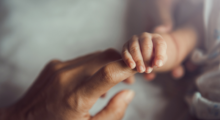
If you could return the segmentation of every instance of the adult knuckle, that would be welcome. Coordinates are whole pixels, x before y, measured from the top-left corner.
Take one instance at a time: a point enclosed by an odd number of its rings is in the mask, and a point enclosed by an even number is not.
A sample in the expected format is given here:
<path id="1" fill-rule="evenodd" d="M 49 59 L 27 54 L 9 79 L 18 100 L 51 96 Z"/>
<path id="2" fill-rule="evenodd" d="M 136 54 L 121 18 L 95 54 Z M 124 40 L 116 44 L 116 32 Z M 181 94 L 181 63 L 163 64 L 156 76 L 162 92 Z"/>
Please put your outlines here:
<path id="1" fill-rule="evenodd" d="M 57 73 L 56 76 L 61 82 L 68 74 L 68 73 L 64 71 L 61 71 Z"/>
<path id="2" fill-rule="evenodd" d="M 61 64 L 63 63 L 59 60 L 56 59 L 52 60 L 46 65 L 48 66 L 50 70 L 57 70 L 61 68 L 59 67 L 63 66 Z"/>
<path id="3" fill-rule="evenodd" d="M 115 82 L 112 75 L 112 69 L 110 65 L 108 65 L 104 66 L 101 70 L 101 72 L 102 80 L 104 80 L 106 82 L 111 84 L 112 82 L 114 85 Z"/>
<path id="4" fill-rule="evenodd" d="M 86 100 L 82 97 L 81 92 L 77 91 L 75 93 L 67 97 L 64 101 L 64 102 L 68 107 L 69 108 L 74 110 L 75 111 L 80 113 L 81 112 L 85 109 L 87 105 L 87 101 L 84 101 Z"/>

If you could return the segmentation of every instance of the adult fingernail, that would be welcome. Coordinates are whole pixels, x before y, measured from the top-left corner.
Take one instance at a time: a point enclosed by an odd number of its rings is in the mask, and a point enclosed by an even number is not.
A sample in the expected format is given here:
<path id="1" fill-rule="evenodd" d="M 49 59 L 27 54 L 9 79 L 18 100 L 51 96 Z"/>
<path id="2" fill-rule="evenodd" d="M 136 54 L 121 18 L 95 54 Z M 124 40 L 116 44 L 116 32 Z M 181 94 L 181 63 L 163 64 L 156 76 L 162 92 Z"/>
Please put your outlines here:
<path id="1" fill-rule="evenodd" d="M 152 67 L 147 67 L 146 72 L 147 73 L 151 73 L 153 69 Z"/>
<path id="2" fill-rule="evenodd" d="M 157 60 L 156 62 L 156 66 L 159 67 L 161 67 L 163 65 L 163 61 L 161 60 Z"/>
<path id="3" fill-rule="evenodd" d="M 125 98 L 124 98 L 126 103 L 130 103 L 134 97 L 134 91 L 130 90 L 129 90 L 126 95 Z"/>
<path id="4" fill-rule="evenodd" d="M 140 73 L 143 73 L 145 70 L 146 69 L 142 66 L 138 66 L 140 67 L 138 68 Z"/>

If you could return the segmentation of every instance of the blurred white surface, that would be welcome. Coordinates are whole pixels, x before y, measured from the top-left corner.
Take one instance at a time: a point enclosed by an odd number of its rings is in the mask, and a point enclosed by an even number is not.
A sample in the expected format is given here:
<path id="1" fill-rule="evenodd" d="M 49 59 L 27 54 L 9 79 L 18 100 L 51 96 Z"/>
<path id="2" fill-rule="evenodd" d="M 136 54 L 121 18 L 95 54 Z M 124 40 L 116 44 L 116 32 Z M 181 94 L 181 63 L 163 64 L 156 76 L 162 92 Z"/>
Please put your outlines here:
<path id="1" fill-rule="evenodd" d="M 45 64 L 50 60 L 55 58 L 63 60 L 69 59 L 92 52 L 109 48 L 114 48 L 120 51 L 123 44 L 133 34 L 137 34 L 142 32 L 145 30 L 147 21 L 146 17 L 148 8 L 147 0 L 2 0 L 1 6 L 2 5 L 7 14 L 4 18 L 5 22 L 1 23 L 0 59 L 0 107 L 9 105 L 19 99 L 33 82 Z M 163 93 L 163 87 L 154 83 L 145 82 L 141 75 L 137 75 L 135 84 L 130 86 L 121 83 L 119 84 L 109 91 L 107 98 L 98 101 L 92 109 L 90 113 L 94 114 L 101 109 L 116 92 L 123 89 L 135 89 L 136 95 L 133 101 L 130 105 L 125 115 L 124 120 L 148 120 L 161 119 L 160 115 L 161 113 L 168 103 L 166 98 Z"/>

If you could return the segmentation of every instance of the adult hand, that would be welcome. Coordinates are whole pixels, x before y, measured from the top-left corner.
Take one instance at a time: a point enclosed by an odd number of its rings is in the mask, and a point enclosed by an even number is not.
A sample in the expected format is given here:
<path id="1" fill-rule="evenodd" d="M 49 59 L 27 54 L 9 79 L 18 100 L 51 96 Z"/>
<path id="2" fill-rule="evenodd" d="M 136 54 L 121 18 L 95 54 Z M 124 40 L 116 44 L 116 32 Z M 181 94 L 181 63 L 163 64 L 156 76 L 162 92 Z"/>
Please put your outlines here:
<path id="1" fill-rule="evenodd" d="M 89 115 L 89 111 L 100 96 L 107 92 L 113 86 L 136 73 L 136 72 L 127 67 L 123 61 L 118 59 L 122 58 L 116 51 L 112 50 L 108 50 L 104 52 L 99 52 L 78 58 L 73 60 L 62 62 L 58 60 L 54 60 L 49 63 L 46 66 L 39 76 L 36 81 L 22 99 L 15 104 L 10 107 L 1 110 L 0 115 L 0 120 L 118 120 L 122 119 L 127 106 L 134 96 L 134 92 L 128 90 L 124 90 L 116 94 L 110 101 L 106 107 L 94 116 Z"/>

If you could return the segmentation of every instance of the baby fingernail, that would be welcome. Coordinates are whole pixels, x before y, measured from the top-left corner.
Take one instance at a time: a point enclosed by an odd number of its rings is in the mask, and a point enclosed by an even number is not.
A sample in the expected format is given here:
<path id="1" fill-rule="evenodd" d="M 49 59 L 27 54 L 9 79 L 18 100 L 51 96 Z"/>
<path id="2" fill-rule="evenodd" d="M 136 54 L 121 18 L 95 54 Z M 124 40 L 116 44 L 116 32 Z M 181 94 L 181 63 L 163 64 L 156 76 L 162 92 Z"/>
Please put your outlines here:
<path id="1" fill-rule="evenodd" d="M 143 66 L 139 66 L 139 72 L 142 73 L 146 70 L 145 69 Z"/>
<path id="2" fill-rule="evenodd" d="M 134 91 L 130 90 L 129 90 L 126 95 L 125 97 L 125 101 L 128 103 L 130 103 L 134 96 Z"/>
<path id="3" fill-rule="evenodd" d="M 135 64 L 133 63 L 129 63 L 129 65 L 131 69 L 135 68 Z"/>
<path id="4" fill-rule="evenodd" d="M 163 61 L 161 60 L 157 60 L 156 62 L 156 66 L 159 67 L 161 67 L 163 65 Z"/>
<path id="5" fill-rule="evenodd" d="M 151 73 L 153 69 L 152 67 L 147 67 L 146 72 L 147 73 Z"/>

